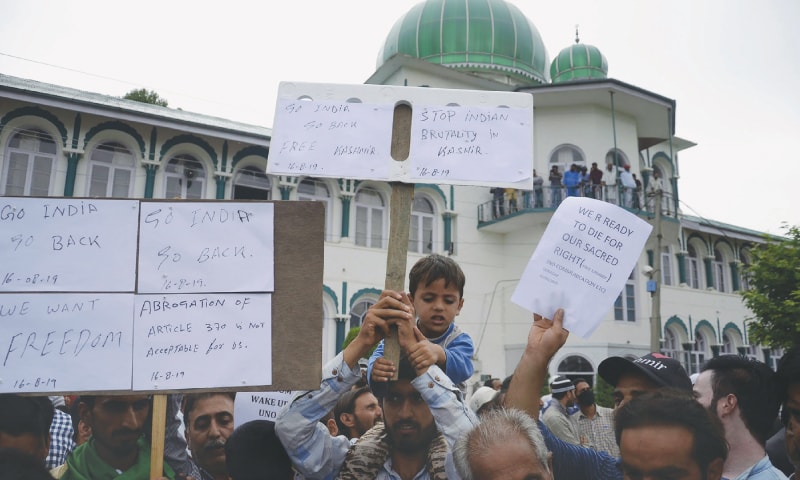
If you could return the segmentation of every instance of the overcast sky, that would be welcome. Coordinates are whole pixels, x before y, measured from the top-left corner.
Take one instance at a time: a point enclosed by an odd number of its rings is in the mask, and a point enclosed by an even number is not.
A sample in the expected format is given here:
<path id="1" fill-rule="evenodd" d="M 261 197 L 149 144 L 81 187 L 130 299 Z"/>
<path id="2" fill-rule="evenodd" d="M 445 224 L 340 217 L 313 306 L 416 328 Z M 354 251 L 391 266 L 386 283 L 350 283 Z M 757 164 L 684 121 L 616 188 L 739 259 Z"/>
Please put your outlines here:
<path id="1" fill-rule="evenodd" d="M 514 0 L 516 4 L 539 29 L 551 59 L 574 41 L 575 24 L 579 24 L 581 42 L 597 46 L 609 60 L 609 76 L 676 100 L 676 135 L 699 144 L 680 154 L 680 191 L 683 212 L 770 233 L 781 233 L 781 223 L 800 224 L 795 191 L 798 181 L 793 140 L 800 135 L 800 39 L 795 31 L 800 22 L 799 0 L 676 0 L 672 1 L 618 0 L 572 0 L 544 1 Z M 157 91 L 172 107 L 272 127 L 278 83 L 282 81 L 361 84 L 375 71 L 377 55 L 393 23 L 419 1 L 413 0 L 291 0 L 282 2 L 232 0 L 216 3 L 170 0 L 123 2 L 100 0 L 3 0 L 0 21 L 0 73 L 116 96 L 140 86 Z"/>

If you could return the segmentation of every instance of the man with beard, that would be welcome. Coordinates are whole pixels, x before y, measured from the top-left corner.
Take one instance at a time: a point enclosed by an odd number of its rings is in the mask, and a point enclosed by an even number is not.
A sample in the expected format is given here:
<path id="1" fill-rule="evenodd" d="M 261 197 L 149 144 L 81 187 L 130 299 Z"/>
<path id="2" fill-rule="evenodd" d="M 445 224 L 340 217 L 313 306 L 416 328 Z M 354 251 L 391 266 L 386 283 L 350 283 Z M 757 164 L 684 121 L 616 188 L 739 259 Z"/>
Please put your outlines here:
<path id="1" fill-rule="evenodd" d="M 78 406 L 80 418 L 91 428 L 92 435 L 88 441 L 78 447 L 69 454 L 65 464 L 52 470 L 53 477 L 65 480 L 103 480 L 113 478 L 121 480 L 145 480 L 150 478 L 150 445 L 144 435 L 147 421 L 151 410 L 151 398 L 147 395 L 126 395 L 122 396 L 82 396 Z M 163 473 L 169 479 L 174 478 L 172 469 L 165 463 Z"/>
<path id="2" fill-rule="evenodd" d="M 396 478 L 425 480 L 430 479 L 458 479 L 451 452 L 456 439 L 466 434 L 478 421 L 464 402 L 460 391 L 430 357 L 414 355 L 427 340 L 416 326 L 413 304 L 407 294 L 386 290 L 378 302 L 369 309 L 357 337 L 323 368 L 323 377 L 319 390 L 301 393 L 279 416 L 275 425 L 278 436 L 297 469 L 306 479 L 331 478 L 352 479 L 356 478 L 383 479 Z M 388 332 L 391 325 L 397 325 L 397 335 L 403 358 L 397 368 L 398 380 L 381 383 L 375 392 L 381 400 L 384 422 L 375 425 L 351 448 L 349 439 L 343 435 L 332 437 L 318 420 L 334 406 L 339 397 L 349 391 L 360 378 L 358 363 Z"/>
<path id="3" fill-rule="evenodd" d="M 697 400 L 722 422 L 730 451 L 724 466 L 723 476 L 728 479 L 743 480 L 748 479 L 771 480 L 786 479 L 785 475 L 772 465 L 765 451 L 765 445 L 778 412 L 780 404 L 775 374 L 765 363 L 735 355 L 723 355 L 709 360 L 703 365 L 702 370 L 695 383 L 694 390 Z"/>
<path id="4" fill-rule="evenodd" d="M 579 378 L 574 381 L 577 401 L 580 409 L 572 415 L 577 420 L 580 437 L 582 445 L 596 450 L 605 452 L 615 457 L 619 456 L 619 450 L 615 438 L 613 409 L 596 405 L 593 389 L 585 379 Z"/>
<path id="5" fill-rule="evenodd" d="M 353 443 L 382 419 L 382 411 L 377 399 L 368 386 L 363 386 L 352 390 L 341 397 L 337 403 L 333 413 L 338 428 L 338 432 L 350 438 Z"/>
<path id="6" fill-rule="evenodd" d="M 562 376 L 558 376 L 550 383 L 550 389 L 552 396 L 549 408 L 546 409 L 542 416 L 541 420 L 555 436 L 566 442 L 576 445 L 581 445 L 576 419 L 570 416 L 567 410 L 575 405 L 575 387 L 573 383 L 569 378 Z"/>
<path id="7" fill-rule="evenodd" d="M 185 437 L 193 461 L 191 477 L 197 480 L 228 480 L 229 476 L 226 466 L 225 443 L 234 430 L 234 410 L 235 392 L 212 392 L 186 395 L 183 400 L 182 410 L 185 427 Z"/>

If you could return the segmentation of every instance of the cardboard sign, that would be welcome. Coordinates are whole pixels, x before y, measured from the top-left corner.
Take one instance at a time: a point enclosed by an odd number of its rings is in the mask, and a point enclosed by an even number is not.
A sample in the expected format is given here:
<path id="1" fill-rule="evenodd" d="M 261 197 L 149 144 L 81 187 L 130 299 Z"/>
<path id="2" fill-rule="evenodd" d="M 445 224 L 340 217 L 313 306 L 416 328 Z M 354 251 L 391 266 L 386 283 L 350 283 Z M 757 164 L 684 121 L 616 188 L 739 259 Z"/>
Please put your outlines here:
<path id="1" fill-rule="evenodd" d="M 530 311 L 551 319 L 557 308 L 565 308 L 564 328 L 585 338 L 595 330 L 622 290 L 644 247 L 653 226 L 631 213 L 610 203 L 583 197 L 568 197 L 555 212 L 528 264 L 512 297 L 513 302 Z"/>
<path id="2" fill-rule="evenodd" d="M 0 227 L 14 234 L 0 238 L 0 258 L 5 260 L 21 255 L 26 259 L 3 267 L 7 280 L 0 292 L 0 393 L 161 392 L 196 390 L 309 389 L 319 385 L 320 368 L 324 207 L 318 202 L 160 202 L 107 199 L 5 198 L 0 203 L 7 206 Z M 92 242 L 64 245 L 65 251 L 53 248 L 55 235 L 76 235 L 81 230 Z M 16 280 L 51 271 L 51 279 L 36 283 Z M 296 362 L 296 351 L 304 350 L 304 362 Z M 287 320 L 273 323 L 276 316 Z M 140 289 L 135 288 L 138 271 Z"/>
<path id="3" fill-rule="evenodd" d="M 0 245 L 0 292 L 93 291 L 120 292 L 133 292 L 135 285 L 137 226 L 140 202 L 133 200 L 119 200 L 111 202 L 95 199 L 67 199 L 19 197 L 0 197 L 0 229 L 3 233 Z"/>
<path id="4" fill-rule="evenodd" d="M 527 93 L 478 91 L 394 86 L 317 84 L 284 82 L 280 84 L 267 172 L 276 175 L 301 175 L 421 183 L 475 185 L 532 189 L 533 151 L 533 97 Z M 393 128 L 393 113 L 396 105 L 410 105 L 412 112 L 409 159 L 393 159 L 390 153 Z"/>
<path id="5" fill-rule="evenodd" d="M 234 413 L 235 425 L 238 426 L 253 420 L 264 420 L 275 421 L 280 411 L 284 409 L 291 399 L 294 391 L 275 391 L 262 393 L 258 392 L 238 392 L 236 396 L 234 407 Z"/>

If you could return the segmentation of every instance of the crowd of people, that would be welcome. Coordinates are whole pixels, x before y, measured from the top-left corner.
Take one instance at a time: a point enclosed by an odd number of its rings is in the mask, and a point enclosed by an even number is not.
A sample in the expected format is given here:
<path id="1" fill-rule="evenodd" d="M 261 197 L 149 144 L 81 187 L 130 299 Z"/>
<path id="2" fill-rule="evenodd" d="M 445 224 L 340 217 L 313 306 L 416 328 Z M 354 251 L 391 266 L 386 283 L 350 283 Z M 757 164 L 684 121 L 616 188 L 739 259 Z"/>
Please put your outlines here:
<path id="1" fill-rule="evenodd" d="M 491 187 L 492 201 L 491 218 L 499 218 L 516 212 L 522 209 L 558 207 L 564 198 L 572 196 L 593 198 L 633 209 L 654 211 L 656 191 L 664 191 L 665 187 L 659 171 L 655 169 L 645 189 L 641 180 L 630 169 L 630 164 L 619 168 L 610 163 L 606 167 L 605 171 L 599 168 L 596 162 L 592 162 L 590 170 L 584 165 L 572 164 L 563 174 L 558 165 L 553 165 L 548 173 L 548 185 L 545 187 L 545 179 L 533 170 L 533 190 L 519 190 L 512 188 Z M 545 195 L 546 189 L 550 193 Z"/>
<path id="2" fill-rule="evenodd" d="M 686 479 L 727 480 L 800 478 L 800 347 L 791 349 L 782 358 L 776 373 L 762 362 L 734 355 L 717 356 L 706 362 L 694 383 L 678 361 L 657 352 L 634 359 L 611 356 L 598 365 L 598 375 L 613 387 L 614 409 L 597 405 L 590 379 L 555 376 L 549 383 L 551 399 L 544 403 L 539 394 L 547 379 L 549 363 L 570 335 L 563 327 L 563 309 L 549 319 L 534 315 L 525 350 L 513 374 L 503 380 L 494 377 L 467 396 L 465 383 L 473 374 L 473 340 L 454 323 L 464 304 L 464 273 L 451 258 L 432 254 L 416 262 L 409 275 L 409 292 L 384 291 L 377 303 L 370 308 L 355 339 L 324 365 L 318 390 L 296 393 L 276 421 L 256 420 L 237 425 L 234 418 L 234 392 L 207 392 L 168 396 L 162 478 L 203 480 L 310 479 L 557 479 Z M 0 479 L 150 479 L 152 398 L 147 395 L 97 395 L 63 398 L 0 395 Z M 397 364 L 383 357 L 383 341 L 394 327 L 401 354 Z M 360 367 L 361 358 L 370 358 L 366 371 Z"/>

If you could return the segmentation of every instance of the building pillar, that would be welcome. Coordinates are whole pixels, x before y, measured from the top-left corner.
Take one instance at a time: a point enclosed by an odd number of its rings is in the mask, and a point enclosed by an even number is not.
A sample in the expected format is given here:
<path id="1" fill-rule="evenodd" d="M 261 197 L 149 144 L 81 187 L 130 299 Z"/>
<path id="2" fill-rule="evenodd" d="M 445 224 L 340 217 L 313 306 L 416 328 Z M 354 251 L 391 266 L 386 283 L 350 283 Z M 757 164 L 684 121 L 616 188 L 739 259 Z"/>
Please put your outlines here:
<path id="1" fill-rule="evenodd" d="M 158 162 L 148 162 L 143 165 L 146 171 L 146 176 L 144 194 L 144 198 L 150 199 L 153 198 L 154 191 L 154 187 L 156 172 L 158 170 L 159 166 Z"/>
<path id="2" fill-rule="evenodd" d="M 343 314 L 341 315 L 336 315 L 335 319 L 336 323 L 335 345 L 336 353 L 337 355 L 342 349 L 342 345 L 345 339 L 346 333 L 346 329 L 347 321 L 349 317 Z"/>
<path id="3" fill-rule="evenodd" d="M 351 201 L 354 195 L 347 193 L 342 193 L 340 197 L 342 208 L 341 231 L 341 238 L 348 238 L 349 236 L 350 210 L 351 212 Z"/>
<path id="4" fill-rule="evenodd" d="M 679 284 L 683 285 L 687 283 L 685 258 L 686 254 L 685 252 L 680 252 L 676 254 L 678 262 Z"/>
<path id="5" fill-rule="evenodd" d="M 705 271 L 706 275 L 706 284 L 707 288 L 715 288 L 716 286 L 714 282 L 713 262 L 714 258 L 713 256 L 708 256 L 704 258 Z"/>
<path id="6" fill-rule="evenodd" d="M 225 197 L 226 183 L 231 176 L 220 172 L 215 174 L 216 186 L 216 199 L 224 199 Z"/>
<path id="7" fill-rule="evenodd" d="M 739 265 L 739 262 L 735 261 L 730 262 L 730 270 L 731 274 L 732 286 L 733 291 L 739 291 L 740 289 Z"/>
<path id="8" fill-rule="evenodd" d="M 65 153 L 67 154 L 67 167 L 64 188 L 64 197 L 72 197 L 74 194 L 74 188 L 77 172 L 77 167 L 80 159 L 83 154 L 83 151 L 69 149 L 65 149 Z"/>

